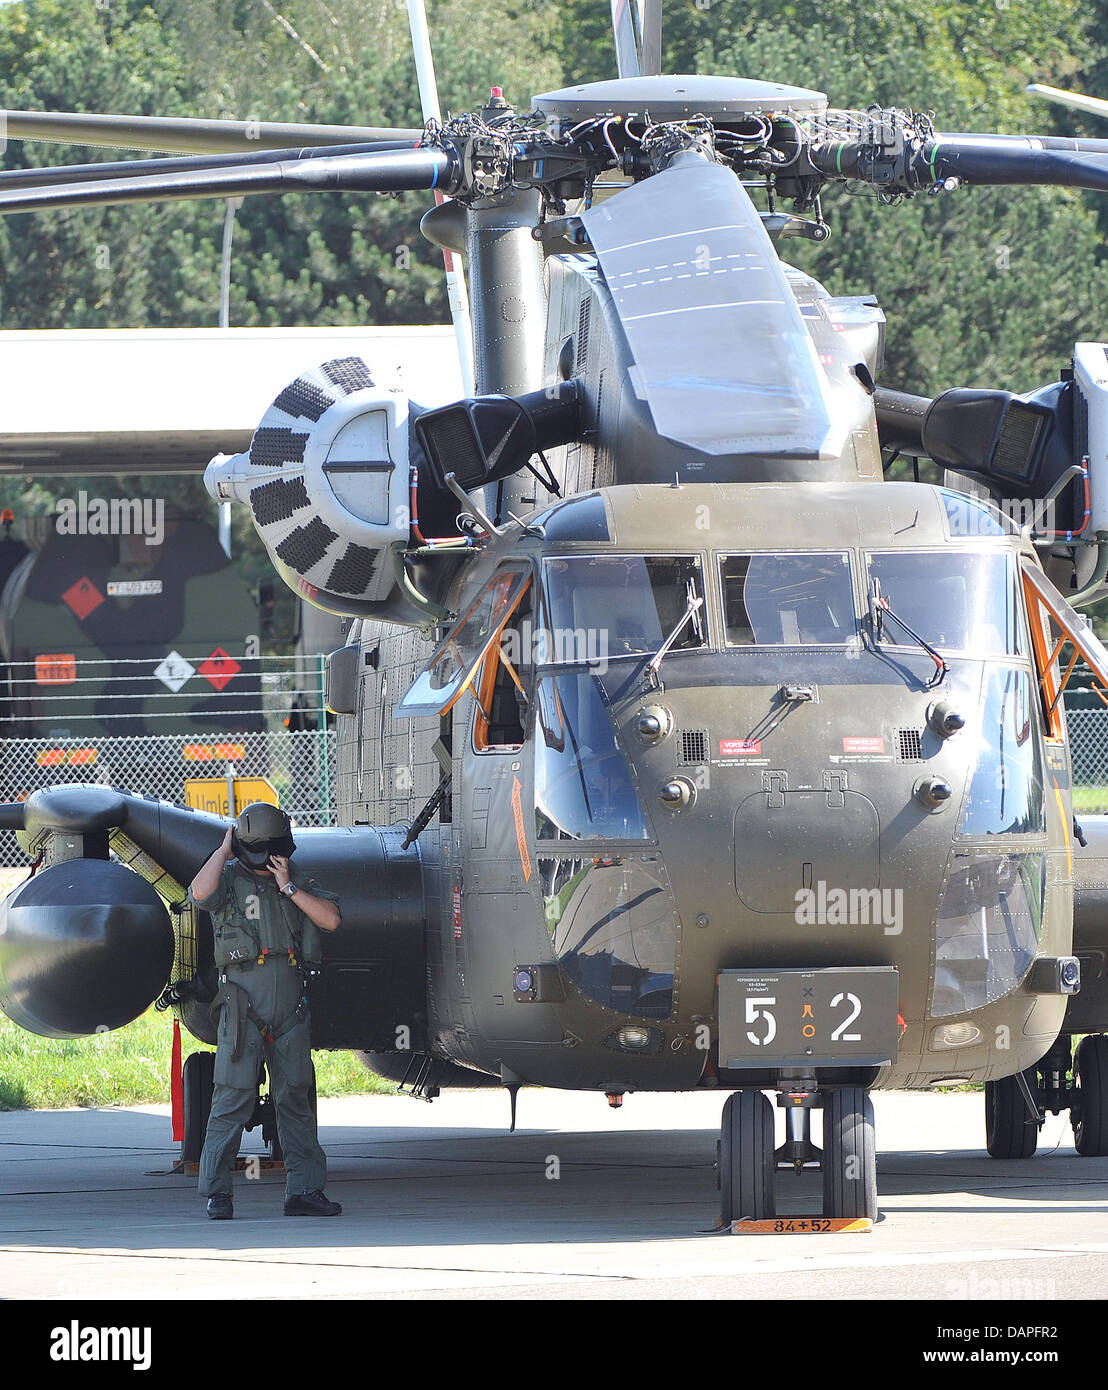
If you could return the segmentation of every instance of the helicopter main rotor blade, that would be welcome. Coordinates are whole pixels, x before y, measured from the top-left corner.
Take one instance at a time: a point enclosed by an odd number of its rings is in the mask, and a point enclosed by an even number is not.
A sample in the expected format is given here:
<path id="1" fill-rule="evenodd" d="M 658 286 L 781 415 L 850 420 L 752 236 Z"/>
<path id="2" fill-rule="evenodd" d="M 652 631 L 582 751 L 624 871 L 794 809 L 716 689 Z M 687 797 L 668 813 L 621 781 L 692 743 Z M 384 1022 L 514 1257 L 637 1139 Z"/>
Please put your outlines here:
<path id="1" fill-rule="evenodd" d="M 113 115 L 9 110 L 0 114 L 0 124 L 9 139 L 49 141 L 80 145 L 180 153 L 220 153 L 385 140 L 420 140 L 423 131 L 408 128 L 368 127 L 259 121 L 253 122 L 213 119 Z"/>
<path id="2" fill-rule="evenodd" d="M 619 78 L 661 75 L 661 39 L 662 17 L 661 0 L 611 0 L 611 14 Z"/>
<path id="3" fill-rule="evenodd" d="M 1029 84 L 1024 90 L 1029 93 L 1068 107 L 1091 114 L 1108 117 L 1108 100 L 1078 93 L 1069 92 L 1044 84 Z"/>
<path id="4" fill-rule="evenodd" d="M 222 198 L 262 193 L 306 191 L 359 191 L 388 193 L 439 188 L 454 190 L 459 162 L 451 152 L 434 147 L 254 165 L 242 168 L 236 166 L 174 174 L 158 174 L 0 193 L 0 215 L 47 209 L 133 202 L 151 202 L 213 197 Z"/>
<path id="5" fill-rule="evenodd" d="M 172 174 L 198 172 L 208 169 L 225 169 L 335 156 L 372 153 L 416 148 L 418 141 L 392 141 L 363 142 L 342 146 L 312 146 L 274 150 L 261 150 L 232 155 L 220 154 L 111 161 L 74 165 L 0 171 L 0 190 L 25 189 L 138 177 L 145 174 Z"/>

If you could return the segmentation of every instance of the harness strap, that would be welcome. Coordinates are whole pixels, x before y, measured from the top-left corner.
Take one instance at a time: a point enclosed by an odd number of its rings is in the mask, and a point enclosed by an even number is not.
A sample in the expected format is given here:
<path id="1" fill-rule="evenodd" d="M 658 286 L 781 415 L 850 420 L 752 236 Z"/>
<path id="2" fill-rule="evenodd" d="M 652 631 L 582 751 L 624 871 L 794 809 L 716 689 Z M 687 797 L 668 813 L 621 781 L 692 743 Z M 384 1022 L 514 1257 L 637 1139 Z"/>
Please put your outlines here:
<path id="1" fill-rule="evenodd" d="M 215 1020 L 224 1006 L 229 1009 L 229 1030 L 233 1039 L 231 1061 L 238 1061 L 242 1055 L 245 1038 L 245 1025 L 248 1020 L 257 1028 L 264 1042 L 273 1043 L 300 1023 L 307 1014 L 309 1003 L 306 993 L 302 995 L 295 1009 L 278 1027 L 273 1028 L 262 1019 L 253 1006 L 246 991 L 240 986 L 222 976 L 218 995 L 208 1011 Z"/>

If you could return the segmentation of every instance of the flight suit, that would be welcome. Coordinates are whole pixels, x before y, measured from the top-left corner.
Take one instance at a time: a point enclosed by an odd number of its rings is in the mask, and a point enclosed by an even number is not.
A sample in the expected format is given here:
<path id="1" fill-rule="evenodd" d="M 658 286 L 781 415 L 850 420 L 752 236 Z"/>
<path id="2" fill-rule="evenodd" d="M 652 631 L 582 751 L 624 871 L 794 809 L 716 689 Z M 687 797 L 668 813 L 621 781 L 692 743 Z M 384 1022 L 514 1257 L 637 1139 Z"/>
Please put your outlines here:
<path id="1" fill-rule="evenodd" d="M 266 1062 L 286 1171 L 286 1197 L 323 1190 L 326 1178 L 326 1158 L 318 1142 L 316 1122 L 309 1098 L 313 1075 L 310 1042 L 310 1021 L 305 988 L 306 976 L 302 952 L 318 948 L 318 929 L 278 888 L 273 877 L 255 876 L 233 859 L 223 866 L 215 894 L 194 901 L 211 915 L 215 936 L 215 955 L 221 978 L 245 992 L 220 1010 L 212 1106 L 200 1162 L 199 1191 L 203 1196 L 232 1192 L 232 1171 L 244 1128 L 255 1107 L 260 1062 Z M 309 880 L 298 884 L 312 895 L 339 904 L 338 898 Z"/>

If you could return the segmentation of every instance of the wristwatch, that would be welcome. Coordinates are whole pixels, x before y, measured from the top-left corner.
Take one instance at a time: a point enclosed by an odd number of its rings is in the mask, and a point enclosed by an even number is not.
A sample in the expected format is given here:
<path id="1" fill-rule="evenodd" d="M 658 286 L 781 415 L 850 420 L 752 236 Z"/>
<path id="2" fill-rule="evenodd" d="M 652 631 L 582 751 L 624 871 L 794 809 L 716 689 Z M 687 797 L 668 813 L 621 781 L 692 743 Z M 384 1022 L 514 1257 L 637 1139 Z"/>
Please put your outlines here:
<path id="1" fill-rule="evenodd" d="M 296 885 L 290 882 L 280 889 L 281 892 L 291 898 L 294 895 L 299 891 Z"/>

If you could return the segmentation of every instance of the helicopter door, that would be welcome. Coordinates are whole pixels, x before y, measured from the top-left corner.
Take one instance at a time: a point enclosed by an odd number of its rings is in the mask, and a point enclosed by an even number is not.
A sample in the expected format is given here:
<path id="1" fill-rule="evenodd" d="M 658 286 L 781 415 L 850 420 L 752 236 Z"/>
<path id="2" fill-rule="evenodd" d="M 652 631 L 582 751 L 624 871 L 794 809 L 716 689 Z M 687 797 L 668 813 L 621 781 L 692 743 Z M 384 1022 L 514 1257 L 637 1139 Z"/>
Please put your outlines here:
<path id="1" fill-rule="evenodd" d="M 531 573 L 528 565 L 512 564 L 499 569 L 434 652 L 393 712 L 394 718 L 447 714 L 467 687 L 481 700 L 475 679 L 490 648 L 498 642 L 506 625 L 530 587 Z"/>
<path id="2" fill-rule="evenodd" d="M 532 656 L 531 591 L 527 589 L 498 633 L 498 639 L 487 648 L 480 674 L 474 681 L 476 712 L 473 735 L 476 752 L 518 751 L 525 741 L 525 728 L 533 687 Z"/>
<path id="3" fill-rule="evenodd" d="M 1093 687 L 1104 703 L 1108 705 L 1108 652 L 1083 619 L 1060 594 L 1041 571 L 1021 557 L 1021 571 L 1048 739 L 1062 739 L 1062 695 L 1079 657 L 1084 659 L 1094 677 Z M 1067 642 L 1073 647 L 1064 674 L 1059 674 L 1058 657 Z M 1054 640 L 1051 633 L 1051 621 L 1061 634 Z"/>

